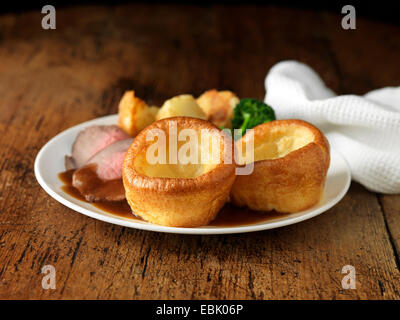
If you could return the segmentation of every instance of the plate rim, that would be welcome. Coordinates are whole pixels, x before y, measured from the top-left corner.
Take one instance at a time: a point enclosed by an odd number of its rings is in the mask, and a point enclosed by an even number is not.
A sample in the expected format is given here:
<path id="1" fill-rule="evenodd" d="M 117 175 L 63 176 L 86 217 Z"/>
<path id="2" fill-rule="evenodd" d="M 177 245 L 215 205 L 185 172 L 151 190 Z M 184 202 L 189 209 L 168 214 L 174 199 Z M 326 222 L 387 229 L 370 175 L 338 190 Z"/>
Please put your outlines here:
<path id="1" fill-rule="evenodd" d="M 60 203 L 69 208 L 77 212 L 98 220 L 126 227 L 142 230 L 167 233 L 182 234 L 212 235 L 221 234 L 232 234 L 253 232 L 273 229 L 290 225 L 310 219 L 328 210 L 337 204 L 346 194 L 351 184 L 351 174 L 349 166 L 346 160 L 339 151 L 331 147 L 331 154 L 333 152 L 344 162 L 346 170 L 346 176 L 347 180 L 345 186 L 338 195 L 329 202 L 322 206 L 310 212 L 295 217 L 291 217 L 283 220 L 273 221 L 266 223 L 260 223 L 252 225 L 247 225 L 231 227 L 205 227 L 207 226 L 193 228 L 171 227 L 158 225 L 149 223 L 144 223 L 126 220 L 115 216 L 97 213 L 72 202 L 61 195 L 57 192 L 46 182 L 41 173 L 39 166 L 42 158 L 48 148 L 57 140 L 73 131 L 90 125 L 99 121 L 111 120 L 117 117 L 117 114 L 113 114 L 86 121 L 71 127 L 59 133 L 48 141 L 40 150 L 35 158 L 34 167 L 34 174 L 39 184 L 47 194 Z"/>

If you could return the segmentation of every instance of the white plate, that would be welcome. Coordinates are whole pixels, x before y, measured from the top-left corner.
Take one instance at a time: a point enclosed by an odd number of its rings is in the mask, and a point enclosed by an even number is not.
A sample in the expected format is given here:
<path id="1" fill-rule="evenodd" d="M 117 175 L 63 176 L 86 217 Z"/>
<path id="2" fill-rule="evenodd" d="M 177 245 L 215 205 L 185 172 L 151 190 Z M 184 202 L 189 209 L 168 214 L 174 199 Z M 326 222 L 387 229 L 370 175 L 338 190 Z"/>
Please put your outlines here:
<path id="1" fill-rule="evenodd" d="M 64 162 L 64 155 L 70 154 L 72 145 L 78 132 L 88 126 L 95 125 L 108 125 L 117 123 L 117 115 L 111 115 L 82 123 L 67 130 L 59 134 L 53 138 L 41 149 L 36 158 L 34 168 L 36 177 L 39 183 L 46 192 L 57 201 L 74 210 L 90 217 L 107 222 L 132 228 L 162 232 L 186 234 L 222 234 L 250 232 L 276 228 L 300 222 L 311 218 L 329 209 L 341 200 L 346 193 L 349 187 L 351 179 L 350 171 L 346 162 L 340 154 L 332 148 L 331 153 L 331 164 L 328 172 L 325 189 L 324 196 L 320 203 L 312 208 L 298 213 L 286 215 L 255 224 L 231 227 L 227 227 L 207 226 L 195 228 L 182 228 L 161 226 L 117 216 L 106 212 L 88 203 L 78 200 L 64 192 L 61 188 L 63 184 L 58 177 L 58 173 L 65 171 Z"/>

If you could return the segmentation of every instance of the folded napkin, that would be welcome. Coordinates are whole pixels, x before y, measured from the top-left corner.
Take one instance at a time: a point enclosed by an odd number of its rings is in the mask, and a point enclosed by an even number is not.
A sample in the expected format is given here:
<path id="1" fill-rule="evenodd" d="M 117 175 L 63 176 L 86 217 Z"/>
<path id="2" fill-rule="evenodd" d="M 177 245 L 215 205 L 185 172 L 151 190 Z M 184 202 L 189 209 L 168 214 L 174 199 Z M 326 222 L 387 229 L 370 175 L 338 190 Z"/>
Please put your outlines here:
<path id="1" fill-rule="evenodd" d="M 266 93 L 265 102 L 274 108 L 278 119 L 296 118 L 310 122 L 322 130 L 327 137 L 332 147 L 339 151 L 347 161 L 351 169 L 352 179 L 360 183 L 372 191 L 383 193 L 400 193 L 400 87 L 389 87 L 372 91 L 363 96 L 351 95 L 338 96 L 324 84 L 320 77 L 307 65 L 294 61 L 285 61 L 277 64 L 270 70 L 265 80 Z"/>

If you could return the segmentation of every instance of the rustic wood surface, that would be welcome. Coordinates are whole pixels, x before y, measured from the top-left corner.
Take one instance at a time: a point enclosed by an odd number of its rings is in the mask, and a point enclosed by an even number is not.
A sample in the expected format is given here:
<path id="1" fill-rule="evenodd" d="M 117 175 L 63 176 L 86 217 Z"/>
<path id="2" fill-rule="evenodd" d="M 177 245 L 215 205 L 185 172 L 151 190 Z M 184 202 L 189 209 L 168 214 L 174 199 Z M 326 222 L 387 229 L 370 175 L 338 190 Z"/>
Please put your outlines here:
<path id="1" fill-rule="evenodd" d="M 57 12 L 57 30 L 42 30 L 40 11 L 0 15 L 0 298 L 35 299 L 370 299 L 400 299 L 400 196 L 376 195 L 354 182 L 343 200 L 331 210 L 311 220 L 275 230 L 238 235 L 196 236 L 166 234 L 134 230 L 101 222 L 74 212 L 55 201 L 40 188 L 33 173 L 34 159 L 41 147 L 57 133 L 83 121 L 116 112 L 119 99 L 125 89 L 136 89 L 137 95 L 158 106 L 167 98 L 183 92 L 198 95 L 208 88 L 231 89 L 242 97 L 248 96 L 262 99 L 264 95 L 263 80 L 270 67 L 282 59 L 297 59 L 309 64 L 319 72 L 328 85 L 338 92 L 362 94 L 377 87 L 400 85 L 400 27 L 358 18 L 356 31 L 347 31 L 340 28 L 341 14 L 336 14 L 275 7 L 204 7 L 125 5 L 116 7 L 95 6 L 60 8 Z M 341 269 L 345 264 L 356 267 L 357 285 L 356 290 L 343 290 Z M 56 290 L 43 290 L 41 268 L 47 264 L 56 266 Z"/>

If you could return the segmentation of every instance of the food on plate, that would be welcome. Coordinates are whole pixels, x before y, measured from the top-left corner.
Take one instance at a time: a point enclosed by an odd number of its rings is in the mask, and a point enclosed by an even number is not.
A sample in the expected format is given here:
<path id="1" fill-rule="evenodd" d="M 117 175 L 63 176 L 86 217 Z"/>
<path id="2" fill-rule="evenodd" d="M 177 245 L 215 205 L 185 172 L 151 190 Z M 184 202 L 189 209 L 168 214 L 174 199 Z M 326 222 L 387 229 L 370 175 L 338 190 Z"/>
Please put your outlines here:
<path id="1" fill-rule="evenodd" d="M 73 143 L 71 156 L 65 156 L 65 165 L 67 170 L 74 169 L 78 169 L 87 163 L 87 161 L 98 152 L 113 143 L 130 137 L 121 130 L 121 129 L 114 125 L 104 126 L 95 125 L 87 128 L 79 133 L 74 143 Z"/>
<path id="2" fill-rule="evenodd" d="M 197 118 L 205 120 L 207 118 L 205 114 L 196 101 L 192 95 L 185 94 L 177 96 L 165 101 L 163 105 L 159 111 L 156 116 L 156 120 L 172 117 L 180 116 Z"/>
<path id="3" fill-rule="evenodd" d="M 219 127 L 230 128 L 235 106 L 239 103 L 239 99 L 235 94 L 230 91 L 218 91 L 214 89 L 205 92 L 197 99 L 197 103 L 206 115 L 208 121 L 210 121 Z"/>
<path id="4" fill-rule="evenodd" d="M 75 171 L 72 176 L 72 184 L 74 188 L 76 188 L 85 199 L 86 201 L 91 202 L 114 202 L 121 201 L 125 199 L 125 190 L 121 179 L 105 180 L 100 179 L 97 173 L 98 169 L 96 164 L 88 164 L 80 169 Z"/>
<path id="5" fill-rule="evenodd" d="M 246 129 L 250 129 L 260 124 L 275 120 L 276 119 L 274 109 L 263 102 L 258 100 L 249 98 L 244 98 L 246 99 L 241 99 L 239 103 L 234 110 L 234 116 L 232 122 L 232 129 L 241 129 L 243 136 L 246 132 Z"/>
<path id="6" fill-rule="evenodd" d="M 82 169 L 88 165 L 97 165 L 96 173 L 100 179 L 105 180 L 122 179 L 122 165 L 125 154 L 133 140 L 134 139 L 128 138 L 130 139 L 121 140 L 114 143 L 108 146 L 97 153 L 91 158 L 87 162 L 85 166 L 80 169 Z"/>
<path id="7" fill-rule="evenodd" d="M 144 128 L 148 125 L 155 121 L 156 115 L 159 109 L 158 107 L 149 107 L 146 102 L 135 96 L 135 91 L 126 91 L 120 101 L 119 106 L 119 111 L 118 126 L 123 130 L 130 136 L 134 137 Z"/>
<path id="8" fill-rule="evenodd" d="M 254 159 L 247 158 L 244 151 L 238 156 L 240 165 L 254 161 L 254 171 L 249 175 L 238 175 L 231 191 L 231 199 L 234 204 L 240 206 L 246 206 L 251 209 L 265 211 L 274 210 L 286 213 L 298 212 L 309 208 L 318 203 L 323 194 L 325 181 L 330 161 L 330 148 L 327 140 L 321 131 L 312 125 L 302 120 L 278 120 L 255 126 L 254 131 Z M 247 134 L 235 143 L 244 146 L 248 145 L 252 135 Z"/>
<path id="9" fill-rule="evenodd" d="M 179 95 L 165 101 L 161 108 L 153 106 L 149 107 L 146 102 L 135 96 L 135 92 L 133 90 L 125 92 L 119 104 L 119 111 L 118 126 L 124 130 L 129 135 L 133 137 L 137 135 L 144 128 L 157 120 L 171 117 L 180 116 L 192 117 L 211 121 L 211 122 L 220 127 L 230 128 L 234 108 L 239 101 L 235 94 L 229 91 L 218 91 L 213 89 L 205 92 L 197 100 L 191 95 L 187 94 Z"/>
<path id="10" fill-rule="evenodd" d="M 129 138 L 121 129 L 114 125 L 105 126 L 90 126 L 78 133 L 76 140 L 73 144 L 71 157 L 66 156 L 65 166 L 67 170 L 74 170 L 72 177 L 72 184 L 85 198 L 88 202 L 103 201 L 119 201 L 125 199 L 125 194 L 122 182 L 122 165 L 125 154 L 133 139 Z"/>
<path id="11" fill-rule="evenodd" d="M 205 91 L 196 101 L 191 94 L 180 95 L 165 101 L 162 107 L 150 107 L 142 100 L 136 97 L 134 91 L 126 91 L 119 104 L 118 126 L 91 126 L 80 132 L 73 144 L 71 156 L 65 156 L 66 169 L 74 169 L 73 173 L 66 171 L 72 179 L 72 185 L 87 201 L 129 205 L 135 215 L 150 223 L 176 227 L 196 227 L 209 224 L 230 197 L 232 204 L 258 211 L 275 211 L 285 213 L 298 212 L 309 208 L 318 203 L 323 194 L 324 186 L 330 161 L 329 144 L 322 132 L 312 125 L 302 120 L 276 120 L 274 109 L 261 101 L 248 98 L 239 100 L 233 92 L 212 90 Z M 233 138 L 224 132 L 221 127 L 240 130 L 245 135 L 235 142 L 237 162 L 233 161 Z M 254 163 L 254 170 L 248 175 L 236 175 L 236 168 Z M 254 145 L 254 152 L 246 152 L 252 141 Z M 252 134 L 246 129 L 254 129 Z"/>
<path id="12" fill-rule="evenodd" d="M 133 139 L 124 139 L 116 142 L 108 146 L 97 153 L 82 167 L 74 172 L 72 178 L 72 184 L 81 194 L 88 202 L 109 201 L 120 201 L 125 199 L 125 191 L 122 182 L 122 165 L 125 154 Z"/>
<path id="13" fill-rule="evenodd" d="M 235 179 L 235 164 L 224 159 L 232 159 L 232 139 L 210 122 L 200 119 L 185 117 L 175 117 L 160 120 L 145 128 L 135 139 L 126 154 L 123 165 L 123 182 L 125 187 L 127 200 L 133 212 L 148 222 L 166 226 L 185 227 L 194 227 L 206 225 L 215 218 L 218 212 L 227 200 L 232 185 Z M 175 152 L 180 152 L 187 142 L 177 138 L 184 133 L 183 129 L 194 129 L 197 149 L 197 163 L 186 163 L 178 156 L 175 163 L 169 160 L 174 148 L 170 141 L 177 141 Z M 167 143 L 164 164 L 160 161 L 152 161 L 148 154 L 160 154 L 154 151 L 154 140 L 149 140 L 148 136 L 160 131 L 165 134 Z M 172 126 L 176 126 L 176 131 L 168 130 Z M 212 148 L 214 140 L 219 148 Z M 200 138 L 200 133 L 204 134 L 204 140 Z"/>

